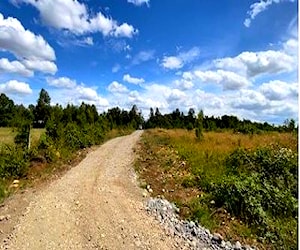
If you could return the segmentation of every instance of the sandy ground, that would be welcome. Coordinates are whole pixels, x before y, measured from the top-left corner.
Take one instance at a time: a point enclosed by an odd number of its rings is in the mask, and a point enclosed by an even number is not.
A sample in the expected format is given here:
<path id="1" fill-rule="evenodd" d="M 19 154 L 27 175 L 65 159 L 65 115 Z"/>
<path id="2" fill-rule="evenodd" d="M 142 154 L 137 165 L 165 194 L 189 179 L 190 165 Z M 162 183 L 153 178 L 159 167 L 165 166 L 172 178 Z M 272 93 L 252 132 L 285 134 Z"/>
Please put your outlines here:
<path id="1" fill-rule="evenodd" d="M 9 214 L 9 218 L 0 221 L 0 230 L 1 249 L 82 249 L 177 249 L 175 240 L 167 236 L 155 220 L 147 214 L 144 208 L 144 199 L 142 195 L 143 190 L 138 187 L 133 168 L 134 148 L 143 131 L 137 131 L 130 135 L 113 139 L 88 154 L 84 160 L 61 177 L 40 190 L 31 191 L 16 195 L 7 200 L 0 208 L 0 214 L 5 216 Z"/>

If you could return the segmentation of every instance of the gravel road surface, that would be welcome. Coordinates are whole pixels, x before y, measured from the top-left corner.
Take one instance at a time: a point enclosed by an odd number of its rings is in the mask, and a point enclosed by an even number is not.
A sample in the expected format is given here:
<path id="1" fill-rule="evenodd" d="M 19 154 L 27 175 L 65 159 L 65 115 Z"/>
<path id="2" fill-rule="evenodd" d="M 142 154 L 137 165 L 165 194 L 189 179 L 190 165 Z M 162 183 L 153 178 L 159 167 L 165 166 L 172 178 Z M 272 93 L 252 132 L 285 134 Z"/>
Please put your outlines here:
<path id="1" fill-rule="evenodd" d="M 54 181 L 49 185 L 28 198 L 28 206 L 24 209 L 24 213 L 18 218 L 13 218 L 16 222 L 11 233 L 1 244 L 1 249 L 45 249 L 167 249 L 176 249 L 178 245 L 173 238 L 167 236 L 157 222 L 144 209 L 144 199 L 142 195 L 143 190 L 138 187 L 133 168 L 134 148 L 143 131 L 136 131 L 132 135 L 116 138 L 109 141 L 91 153 L 78 165 L 70 170 L 62 177 Z"/>

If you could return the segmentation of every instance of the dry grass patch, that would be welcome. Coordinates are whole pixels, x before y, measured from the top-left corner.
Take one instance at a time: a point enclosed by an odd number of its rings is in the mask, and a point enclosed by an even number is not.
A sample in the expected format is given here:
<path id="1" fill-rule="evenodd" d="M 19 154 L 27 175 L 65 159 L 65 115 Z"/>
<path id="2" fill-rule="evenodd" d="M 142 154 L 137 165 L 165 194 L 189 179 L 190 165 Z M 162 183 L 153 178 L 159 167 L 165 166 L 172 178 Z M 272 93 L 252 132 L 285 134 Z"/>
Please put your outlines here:
<path id="1" fill-rule="evenodd" d="M 215 206 L 210 190 L 219 180 L 223 178 L 226 170 L 225 161 L 232 152 L 239 148 L 250 150 L 255 150 L 261 147 L 280 145 L 280 147 L 289 148 L 297 152 L 298 143 L 296 135 L 289 133 L 280 133 L 274 132 L 251 135 L 238 134 L 230 131 L 218 132 L 208 132 L 204 133 L 204 140 L 200 141 L 196 140 L 194 132 L 180 129 L 172 130 L 155 129 L 145 131 L 138 150 L 139 156 L 135 164 L 141 180 L 142 186 L 150 185 L 153 190 L 153 196 L 161 196 L 177 204 L 180 208 L 180 215 L 184 218 L 199 220 L 200 224 L 212 230 L 212 231 L 221 233 L 226 239 L 233 240 L 238 240 L 246 244 L 255 245 L 262 249 L 274 248 L 274 245 L 260 241 L 252 227 L 248 226 L 246 222 L 239 218 L 231 214 L 223 208 L 219 208 Z"/>

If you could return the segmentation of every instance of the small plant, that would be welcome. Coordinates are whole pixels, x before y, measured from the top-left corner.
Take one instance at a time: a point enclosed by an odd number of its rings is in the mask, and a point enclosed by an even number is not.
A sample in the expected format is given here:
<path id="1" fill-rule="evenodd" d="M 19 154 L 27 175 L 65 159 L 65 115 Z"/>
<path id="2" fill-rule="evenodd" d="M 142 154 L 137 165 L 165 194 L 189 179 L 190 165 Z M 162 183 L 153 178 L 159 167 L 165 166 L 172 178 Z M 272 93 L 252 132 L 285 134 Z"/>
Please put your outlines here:
<path id="1" fill-rule="evenodd" d="M 0 153 L 0 177 L 4 178 L 9 177 L 22 177 L 26 175 L 28 168 L 28 161 L 26 153 L 25 153 L 21 150 L 15 147 L 11 146 L 6 146 L 6 148 L 2 149 Z"/>
<path id="2" fill-rule="evenodd" d="M 204 136 L 203 135 L 203 121 L 204 117 L 202 109 L 198 114 L 196 121 L 196 125 L 195 132 L 196 137 L 198 140 L 202 140 Z"/>
<path id="3" fill-rule="evenodd" d="M 21 127 L 18 128 L 18 132 L 14 139 L 14 141 L 16 145 L 24 150 L 25 149 L 29 149 L 30 147 L 30 124 L 26 123 L 19 126 Z"/>

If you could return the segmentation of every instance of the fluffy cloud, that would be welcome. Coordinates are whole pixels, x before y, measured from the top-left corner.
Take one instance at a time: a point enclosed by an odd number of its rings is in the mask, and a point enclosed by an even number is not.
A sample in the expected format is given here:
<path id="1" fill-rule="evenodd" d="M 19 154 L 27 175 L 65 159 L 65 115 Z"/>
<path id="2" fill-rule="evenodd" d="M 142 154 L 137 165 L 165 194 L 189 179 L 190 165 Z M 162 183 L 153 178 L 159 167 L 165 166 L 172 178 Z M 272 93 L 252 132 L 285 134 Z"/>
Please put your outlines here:
<path id="1" fill-rule="evenodd" d="M 19 61 L 15 61 L 11 62 L 6 59 L 5 58 L 1 59 L 0 67 L 4 73 L 17 73 L 24 76 L 32 76 L 34 71 L 40 71 L 46 73 L 55 74 L 57 70 L 57 67 L 53 61 L 56 59 L 54 50 L 44 39 L 41 35 L 36 35 L 30 31 L 25 29 L 19 21 L 15 18 L 9 17 L 6 20 L 0 12 L 0 49 L 7 51 L 13 54 Z"/>
<path id="2" fill-rule="evenodd" d="M 122 25 L 115 27 L 115 31 L 114 29 L 113 34 L 116 37 L 127 37 L 131 38 L 132 36 L 138 32 L 138 31 L 134 29 L 132 25 L 128 25 L 127 23 L 123 23 Z"/>
<path id="3" fill-rule="evenodd" d="M 184 92 L 178 89 L 172 89 L 166 99 L 167 99 L 168 102 L 184 102 L 187 96 L 186 95 Z"/>
<path id="4" fill-rule="evenodd" d="M 5 58 L 1 58 L 0 61 L 0 72 L 7 73 L 12 73 L 21 75 L 26 77 L 33 76 L 33 72 L 25 67 L 23 64 L 18 61 L 9 61 L 9 60 Z"/>
<path id="5" fill-rule="evenodd" d="M 38 71 L 51 74 L 53 75 L 57 72 L 57 68 L 56 64 L 50 61 L 42 60 L 25 60 L 21 62 L 26 66 L 26 68 L 34 71 Z"/>
<path id="6" fill-rule="evenodd" d="M 98 95 L 96 91 L 96 90 L 93 89 L 88 87 L 82 86 L 77 86 L 76 89 L 78 96 L 79 100 L 80 99 L 91 101 L 96 101 L 98 99 Z"/>
<path id="7" fill-rule="evenodd" d="M 126 92 L 118 93 L 119 99 L 112 95 L 109 100 L 112 107 L 116 105 L 130 109 L 135 103 L 141 110 L 145 117 L 149 114 L 149 109 L 158 107 L 162 114 L 171 112 L 177 108 L 180 108 L 180 111 L 187 112 L 189 108 L 193 108 L 197 111 L 203 108 L 205 115 L 221 116 L 225 114 L 238 116 L 242 119 L 250 119 L 256 121 L 266 121 L 278 123 L 282 123 L 286 118 L 297 117 L 298 108 L 297 99 L 298 92 L 296 83 L 288 83 L 277 81 L 272 81 L 263 84 L 255 90 L 247 88 L 238 89 L 237 91 L 230 91 L 218 93 L 214 93 L 202 89 L 198 89 L 194 87 L 190 89 L 185 89 L 174 86 L 175 84 L 170 85 L 154 83 L 147 84 L 143 84 L 139 91 L 135 90 L 130 92 Z M 185 72 L 181 80 L 193 81 L 200 80 L 193 72 Z M 207 77 L 219 81 L 219 76 L 211 76 Z"/>
<path id="8" fill-rule="evenodd" d="M 183 61 L 179 58 L 174 56 L 170 56 L 168 57 L 164 57 L 163 60 L 162 65 L 164 68 L 171 69 L 177 69 L 182 68 L 184 64 L 183 65 Z"/>
<path id="9" fill-rule="evenodd" d="M 142 78 L 138 78 L 132 77 L 128 74 L 125 74 L 123 77 L 123 81 L 125 81 L 129 83 L 136 84 L 140 84 L 145 82 L 146 81 Z"/>
<path id="10" fill-rule="evenodd" d="M 179 79 L 178 81 L 178 79 L 174 81 L 175 86 L 181 89 L 186 90 L 190 89 L 194 87 L 194 83 L 190 80 L 186 79 L 182 78 L 184 79 Z"/>
<path id="11" fill-rule="evenodd" d="M 233 72 L 221 70 L 213 71 L 204 71 L 196 70 L 198 71 L 194 71 L 194 75 L 203 82 L 208 83 L 215 83 L 220 84 L 222 85 L 224 90 L 235 90 L 243 88 L 248 86 L 252 84 L 244 77 L 237 74 Z"/>
<path id="12" fill-rule="evenodd" d="M 113 81 L 108 87 L 107 89 L 109 89 L 107 90 L 113 93 L 123 93 L 128 92 L 128 89 L 123 85 L 117 82 L 118 81 Z"/>
<path id="13" fill-rule="evenodd" d="M 11 80 L 3 84 L 0 84 L 0 92 L 7 93 L 5 94 L 23 95 L 27 95 L 32 94 L 32 90 L 28 84 L 24 82 L 20 82 L 15 80 Z"/>
<path id="14" fill-rule="evenodd" d="M 193 61 L 200 56 L 200 52 L 199 48 L 195 47 L 188 51 L 179 53 L 177 56 L 165 56 L 162 60 L 162 67 L 166 68 L 167 69 L 179 69 L 183 67 L 184 65 Z"/>
<path id="15" fill-rule="evenodd" d="M 238 109 L 243 109 L 247 110 L 256 111 L 263 110 L 270 107 L 268 102 L 264 95 L 256 91 L 252 90 L 242 90 L 239 92 L 239 96 L 238 96 L 232 100 L 231 101 L 231 106 Z"/>
<path id="16" fill-rule="evenodd" d="M 108 100 L 98 95 L 97 91 L 93 88 L 89 87 L 87 87 L 83 84 L 79 84 L 74 80 L 67 77 L 62 77 L 58 78 L 46 78 L 48 85 L 59 89 L 59 92 L 55 92 L 61 98 L 65 98 L 61 100 L 56 100 L 61 103 L 65 103 L 71 102 L 75 104 L 80 104 L 81 102 L 85 102 L 89 104 L 95 104 L 99 110 L 103 110 L 101 109 L 109 106 L 109 104 Z"/>
<path id="17" fill-rule="evenodd" d="M 295 58 L 288 54 L 284 51 L 280 51 L 268 50 L 269 51 L 253 52 L 243 52 L 235 57 L 229 57 L 215 60 L 214 65 L 218 68 L 230 70 L 235 70 L 239 71 L 244 74 L 245 73 L 249 77 L 254 77 L 265 74 L 276 74 L 284 72 L 289 72 L 295 69 L 296 65 Z M 293 41 L 286 45 L 287 46 L 294 46 Z"/>
<path id="18" fill-rule="evenodd" d="M 33 60 L 39 59 L 52 61 L 55 60 L 55 53 L 52 47 L 44 40 L 42 36 L 33 34 L 30 30 L 25 30 L 21 23 L 15 18 L 9 17 L 6 20 L 0 12 L 0 34 L 1 32 L 0 41 L 0 48 L 1 48 L 14 54 L 17 58 L 22 59 L 24 58 L 29 59 L 35 59 Z"/>
<path id="19" fill-rule="evenodd" d="M 76 87 L 77 85 L 76 81 L 70 79 L 66 77 L 62 77 L 58 78 L 48 78 L 46 79 L 48 84 L 51 86 L 58 88 L 72 89 Z"/>
<path id="20" fill-rule="evenodd" d="M 268 82 L 263 84 L 259 87 L 259 91 L 268 99 L 274 101 L 286 100 L 290 100 L 292 99 L 297 100 L 298 96 L 298 84 L 296 83 L 287 83 L 282 81 L 276 80 Z"/>
<path id="21" fill-rule="evenodd" d="M 89 104 L 95 104 L 98 108 L 101 107 L 108 107 L 109 105 L 109 104 L 108 100 L 98 95 L 96 90 L 89 87 L 81 86 L 77 86 L 75 91 L 74 96 L 76 99 L 76 103 L 85 102 Z"/>
<path id="22" fill-rule="evenodd" d="M 250 27 L 252 20 L 254 20 L 257 15 L 264 11 L 268 9 L 269 6 L 275 3 L 278 3 L 286 1 L 290 2 L 294 2 L 296 0 L 261 0 L 258 2 L 253 3 L 250 7 L 250 9 L 247 13 L 249 17 L 245 19 L 244 24 L 246 27 Z"/>
<path id="23" fill-rule="evenodd" d="M 127 37 L 131 37 L 138 32 L 133 26 L 126 23 L 119 25 L 116 21 L 109 17 L 105 16 L 100 12 L 93 16 L 89 15 L 89 11 L 84 3 L 81 3 L 77 0 L 54 0 L 50 1 L 46 0 L 15 0 L 15 2 L 19 3 L 23 2 L 32 5 L 39 10 L 41 19 L 44 24 L 52 27 L 57 29 L 66 30 L 74 34 L 79 35 L 84 35 L 82 34 L 101 32 L 104 36 Z"/>
<path id="24" fill-rule="evenodd" d="M 224 96 L 219 96 L 215 94 L 206 92 L 202 90 L 198 89 L 195 92 L 195 99 L 199 102 L 201 109 L 215 110 L 210 114 L 219 114 L 223 115 L 224 109 L 227 109 L 223 106 L 225 106 L 226 100 L 228 98 L 224 98 Z"/>
<path id="25" fill-rule="evenodd" d="M 288 54 L 292 56 L 296 56 L 298 52 L 298 40 L 294 38 L 292 38 L 288 40 L 283 44 L 283 50 Z"/>
<path id="26" fill-rule="evenodd" d="M 127 0 L 128 3 L 131 3 L 137 6 L 142 6 L 140 5 L 146 4 L 148 7 L 149 5 L 150 0 Z"/>
<path id="27" fill-rule="evenodd" d="M 226 107 L 225 111 L 229 110 L 234 113 L 240 117 L 257 121 L 266 121 L 278 123 L 282 123 L 285 119 L 289 118 L 293 118 L 297 119 L 298 115 L 298 98 L 292 97 L 288 95 L 290 94 L 278 95 L 277 89 L 274 94 L 272 90 L 273 86 L 272 87 L 268 86 L 269 91 L 265 92 L 265 86 L 257 90 L 242 90 L 229 97 L 226 97 Z M 272 85 L 276 84 L 271 82 L 271 86 Z"/>

